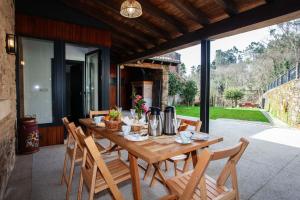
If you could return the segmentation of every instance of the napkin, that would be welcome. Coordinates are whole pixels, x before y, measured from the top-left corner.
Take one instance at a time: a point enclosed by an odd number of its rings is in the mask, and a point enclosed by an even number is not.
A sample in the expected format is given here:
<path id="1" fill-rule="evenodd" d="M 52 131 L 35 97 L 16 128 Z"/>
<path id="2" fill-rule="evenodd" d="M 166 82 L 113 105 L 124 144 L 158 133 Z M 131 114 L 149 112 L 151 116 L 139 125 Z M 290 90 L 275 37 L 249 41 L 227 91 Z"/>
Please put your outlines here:
<path id="1" fill-rule="evenodd" d="M 127 116 L 122 119 L 123 123 L 124 123 L 128 126 L 131 126 L 133 123 L 133 119 L 129 119 L 129 117 Z"/>
<path id="2" fill-rule="evenodd" d="M 198 133 L 193 133 L 192 138 L 194 140 L 208 140 L 209 139 L 209 135 L 208 134 Z"/>
<path id="3" fill-rule="evenodd" d="M 148 134 L 147 136 L 142 136 L 139 134 L 132 134 L 124 136 L 127 140 L 134 141 L 142 141 L 148 138 Z"/>

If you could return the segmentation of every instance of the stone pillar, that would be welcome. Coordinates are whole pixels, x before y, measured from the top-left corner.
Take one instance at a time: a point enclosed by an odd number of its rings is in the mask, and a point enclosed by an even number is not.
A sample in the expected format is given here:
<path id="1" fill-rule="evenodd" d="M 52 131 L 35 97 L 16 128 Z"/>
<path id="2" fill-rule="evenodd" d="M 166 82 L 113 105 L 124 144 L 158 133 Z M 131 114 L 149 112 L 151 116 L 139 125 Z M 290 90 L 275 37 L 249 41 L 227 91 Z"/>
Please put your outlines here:
<path id="1" fill-rule="evenodd" d="M 6 43 L 6 34 L 14 34 L 14 29 L 15 19 L 14 12 L 15 14 L 14 0 L 0 0 L 0 43 L 0 114 L 0 171 L 0 199 L 3 199 L 5 190 L 7 185 L 8 179 L 14 166 L 15 160 L 15 130 L 16 108 L 16 94 L 15 71 L 15 55 L 11 55 L 7 54 L 5 49 Z"/>
<path id="2" fill-rule="evenodd" d="M 163 110 L 164 110 L 167 105 L 168 107 L 168 87 L 169 83 L 168 85 L 169 77 L 169 71 L 168 66 L 163 66 L 162 75 L 162 89 L 161 106 Z"/>

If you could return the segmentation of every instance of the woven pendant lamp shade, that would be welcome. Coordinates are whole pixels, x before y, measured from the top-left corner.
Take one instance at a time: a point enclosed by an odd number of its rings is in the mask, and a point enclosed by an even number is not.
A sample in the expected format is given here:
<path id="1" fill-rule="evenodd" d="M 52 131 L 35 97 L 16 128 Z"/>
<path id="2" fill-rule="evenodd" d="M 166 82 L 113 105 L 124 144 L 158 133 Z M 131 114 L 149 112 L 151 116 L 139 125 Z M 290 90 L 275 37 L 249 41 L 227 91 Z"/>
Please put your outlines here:
<path id="1" fill-rule="evenodd" d="M 140 3 L 135 0 L 125 0 L 122 4 L 121 6 L 120 13 L 123 16 L 129 18 L 136 18 L 142 15 L 142 8 Z"/>

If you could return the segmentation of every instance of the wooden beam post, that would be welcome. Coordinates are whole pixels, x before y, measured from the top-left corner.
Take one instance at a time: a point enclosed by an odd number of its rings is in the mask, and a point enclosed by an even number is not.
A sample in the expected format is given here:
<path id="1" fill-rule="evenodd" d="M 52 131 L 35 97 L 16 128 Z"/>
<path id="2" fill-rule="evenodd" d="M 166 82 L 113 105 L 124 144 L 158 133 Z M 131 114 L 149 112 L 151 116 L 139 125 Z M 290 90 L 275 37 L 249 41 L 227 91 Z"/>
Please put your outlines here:
<path id="1" fill-rule="evenodd" d="M 117 65 L 117 95 L 116 93 L 117 99 L 117 106 L 120 107 L 121 107 L 121 74 L 120 65 Z"/>
<path id="2" fill-rule="evenodd" d="M 202 40 L 201 43 L 201 74 L 200 93 L 200 119 L 202 122 L 201 132 L 209 133 L 209 106 L 210 86 L 210 40 Z"/>

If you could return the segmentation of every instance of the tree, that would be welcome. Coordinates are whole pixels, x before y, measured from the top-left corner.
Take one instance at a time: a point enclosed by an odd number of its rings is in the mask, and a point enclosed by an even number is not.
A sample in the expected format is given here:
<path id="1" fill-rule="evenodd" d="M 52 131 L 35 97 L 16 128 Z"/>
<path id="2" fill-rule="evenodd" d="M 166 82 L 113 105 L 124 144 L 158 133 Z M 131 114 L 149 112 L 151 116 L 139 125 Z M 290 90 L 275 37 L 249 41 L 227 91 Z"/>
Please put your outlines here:
<path id="1" fill-rule="evenodd" d="M 178 73 L 180 77 L 184 77 L 186 74 L 186 67 L 184 63 L 181 63 L 178 70 Z"/>
<path id="2" fill-rule="evenodd" d="M 244 97 L 244 93 L 240 90 L 235 88 L 232 88 L 225 90 L 225 94 L 224 92 L 225 97 L 227 100 L 231 100 L 232 102 L 232 106 L 233 106 L 237 107 L 237 103 L 239 99 L 240 100 Z"/>
<path id="3" fill-rule="evenodd" d="M 188 105 L 188 106 L 194 103 L 194 100 L 196 95 L 198 91 L 198 90 L 196 82 L 192 80 L 189 80 L 185 82 L 182 90 L 182 95 L 184 99 L 184 100 Z"/>
<path id="4" fill-rule="evenodd" d="M 240 53 L 241 53 L 234 45 L 233 48 L 229 49 L 225 51 L 220 50 L 216 50 L 216 57 L 214 61 L 213 60 L 214 65 L 227 65 L 237 63 L 238 60 L 242 58 L 240 58 Z"/>
<path id="5" fill-rule="evenodd" d="M 169 83 L 168 92 L 169 96 L 172 96 L 173 98 L 173 100 L 172 104 L 174 105 L 175 101 L 175 95 L 179 94 L 181 92 L 182 86 L 181 80 L 179 78 L 176 74 L 170 72 L 169 75 Z"/>

